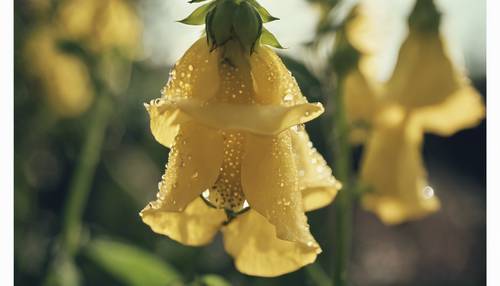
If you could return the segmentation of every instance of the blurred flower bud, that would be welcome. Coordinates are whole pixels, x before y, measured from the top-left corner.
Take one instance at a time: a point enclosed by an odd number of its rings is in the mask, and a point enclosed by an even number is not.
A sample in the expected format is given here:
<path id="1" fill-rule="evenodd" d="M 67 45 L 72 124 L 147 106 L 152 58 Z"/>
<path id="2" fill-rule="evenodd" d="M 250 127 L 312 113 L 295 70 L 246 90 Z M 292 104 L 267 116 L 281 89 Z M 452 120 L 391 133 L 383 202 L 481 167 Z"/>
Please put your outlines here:
<path id="1" fill-rule="evenodd" d="M 73 40 L 80 41 L 94 53 L 102 53 L 113 49 L 117 49 L 125 56 L 132 59 L 137 53 L 139 49 L 142 26 L 135 11 L 126 1 L 118 0 L 71 0 L 63 3 L 59 9 L 58 16 L 59 26 L 64 37 Z"/>
<path id="2" fill-rule="evenodd" d="M 72 117 L 77 116 L 86 111 L 92 102 L 94 95 L 87 67 L 78 57 L 61 52 L 57 45 L 57 39 L 55 36 L 54 31 L 47 27 L 38 29 L 29 37 L 26 43 L 25 51 L 28 69 L 33 77 L 39 80 L 44 93 L 51 107 L 60 115 L 66 117 Z"/>

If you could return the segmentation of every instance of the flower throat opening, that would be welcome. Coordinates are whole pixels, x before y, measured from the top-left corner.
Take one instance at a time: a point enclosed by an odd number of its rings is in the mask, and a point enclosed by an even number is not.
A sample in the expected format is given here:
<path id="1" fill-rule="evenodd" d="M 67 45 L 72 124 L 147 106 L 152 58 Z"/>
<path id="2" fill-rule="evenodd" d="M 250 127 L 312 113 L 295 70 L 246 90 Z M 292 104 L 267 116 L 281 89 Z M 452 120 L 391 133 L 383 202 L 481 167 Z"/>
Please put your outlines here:
<path id="1" fill-rule="evenodd" d="M 220 209 L 224 209 L 229 216 L 233 215 L 235 216 L 249 209 L 248 203 L 242 190 L 241 179 L 241 164 L 244 147 L 244 135 L 239 132 L 231 132 L 221 131 L 224 141 L 224 157 L 222 165 L 221 164 L 219 175 L 214 185 L 202 193 L 201 197 L 209 206 Z"/>

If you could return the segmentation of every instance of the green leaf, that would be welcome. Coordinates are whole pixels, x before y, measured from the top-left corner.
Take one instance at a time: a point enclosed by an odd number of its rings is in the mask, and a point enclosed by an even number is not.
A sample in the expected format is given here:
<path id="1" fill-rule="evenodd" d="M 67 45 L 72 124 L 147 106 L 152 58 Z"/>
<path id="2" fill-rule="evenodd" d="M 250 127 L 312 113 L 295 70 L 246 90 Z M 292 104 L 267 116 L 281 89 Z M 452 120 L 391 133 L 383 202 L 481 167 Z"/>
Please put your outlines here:
<path id="1" fill-rule="evenodd" d="M 193 11 L 189 16 L 182 20 L 179 20 L 178 22 L 189 25 L 201 25 L 205 24 L 205 18 L 210 11 L 216 4 L 219 1 L 215 0 L 208 3 L 204 4 Z M 198 2 L 202 2 L 200 1 L 195 1 Z"/>
<path id="2" fill-rule="evenodd" d="M 117 279 L 130 286 L 140 286 L 144 285 L 153 286 L 176 285 L 181 285 L 182 280 L 178 273 L 168 264 L 155 255 L 137 247 L 114 241 L 98 239 L 91 242 L 85 247 L 84 252 L 89 258 Z"/>
<path id="3" fill-rule="evenodd" d="M 197 280 L 204 286 L 230 286 L 231 284 L 221 277 L 216 275 L 206 275 Z"/>
<path id="4" fill-rule="evenodd" d="M 262 18 L 263 22 L 266 23 L 271 22 L 277 20 L 279 20 L 279 18 L 273 16 L 261 5 L 255 0 L 248 0 L 249 3 L 256 8 Z"/>
<path id="5" fill-rule="evenodd" d="M 72 259 L 65 253 L 61 252 L 55 258 L 48 272 L 46 279 L 42 285 L 45 286 L 60 286 L 64 285 L 71 286 L 77 286 L 81 285 L 81 276 L 79 270 Z"/>
<path id="6" fill-rule="evenodd" d="M 284 49 L 284 48 L 279 42 L 275 36 L 269 31 L 265 28 L 263 28 L 260 40 L 262 45 L 263 44 L 268 45 L 272 47 L 280 49 Z"/>
<path id="7" fill-rule="evenodd" d="M 198 3 L 203 2 L 208 0 L 191 0 L 187 2 L 191 4 L 192 3 Z"/>

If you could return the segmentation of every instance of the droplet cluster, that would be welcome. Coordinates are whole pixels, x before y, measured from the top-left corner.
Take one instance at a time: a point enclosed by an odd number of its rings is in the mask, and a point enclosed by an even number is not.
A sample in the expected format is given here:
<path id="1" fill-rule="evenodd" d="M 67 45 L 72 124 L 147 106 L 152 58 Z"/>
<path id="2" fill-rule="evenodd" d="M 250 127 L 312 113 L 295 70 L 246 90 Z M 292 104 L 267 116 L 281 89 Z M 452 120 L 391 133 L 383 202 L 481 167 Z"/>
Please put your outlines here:
<path id="1" fill-rule="evenodd" d="M 213 100 L 217 102 L 222 102 L 240 104 L 251 104 L 255 103 L 254 98 L 254 90 L 250 70 L 242 66 L 235 66 L 225 61 L 221 61 L 219 64 L 219 68 L 220 88 Z"/>
<path id="2" fill-rule="evenodd" d="M 283 104 L 289 106 L 307 102 L 304 96 L 303 96 L 297 83 L 291 72 L 286 68 L 279 57 L 274 52 L 267 48 L 262 48 L 259 53 L 252 57 L 252 74 L 255 79 L 257 92 L 256 97 L 257 102 L 264 104 Z"/>
<path id="3" fill-rule="evenodd" d="M 322 182 L 328 185 L 333 186 L 337 189 L 341 189 L 341 183 L 337 181 L 332 174 L 332 170 L 321 155 L 313 145 L 308 136 L 303 125 L 298 125 L 291 128 L 291 131 L 295 133 L 303 142 L 307 142 L 307 150 L 306 154 L 294 152 L 295 161 L 298 162 L 297 167 L 298 168 L 297 172 L 299 180 L 299 189 L 305 189 L 310 187 L 311 180 L 314 182 Z M 304 159 L 297 156 L 303 156 L 309 161 L 305 164 L 299 164 Z"/>

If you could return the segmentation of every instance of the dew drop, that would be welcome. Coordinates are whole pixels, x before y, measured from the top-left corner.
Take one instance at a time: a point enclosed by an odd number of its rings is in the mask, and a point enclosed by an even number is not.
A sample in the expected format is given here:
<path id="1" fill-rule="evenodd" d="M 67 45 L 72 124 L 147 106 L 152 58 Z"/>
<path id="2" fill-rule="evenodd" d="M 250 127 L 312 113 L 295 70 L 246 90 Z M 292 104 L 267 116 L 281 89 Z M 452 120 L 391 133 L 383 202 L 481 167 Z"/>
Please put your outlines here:
<path id="1" fill-rule="evenodd" d="M 210 195 L 210 190 L 206 189 L 208 190 L 205 190 L 202 194 L 203 198 L 208 199 Z"/>
<path id="2" fill-rule="evenodd" d="M 428 186 L 426 186 L 423 190 L 423 194 L 424 198 L 429 199 L 433 197 L 434 197 L 435 193 L 434 189 L 432 187 Z"/>
<path id="3" fill-rule="evenodd" d="M 243 203 L 243 207 L 244 209 L 249 207 L 249 204 L 247 200 L 246 199 Z"/>
<path id="4" fill-rule="evenodd" d="M 293 99 L 293 98 L 292 94 L 288 94 L 284 96 L 283 99 L 284 102 L 287 103 L 291 102 Z"/>

